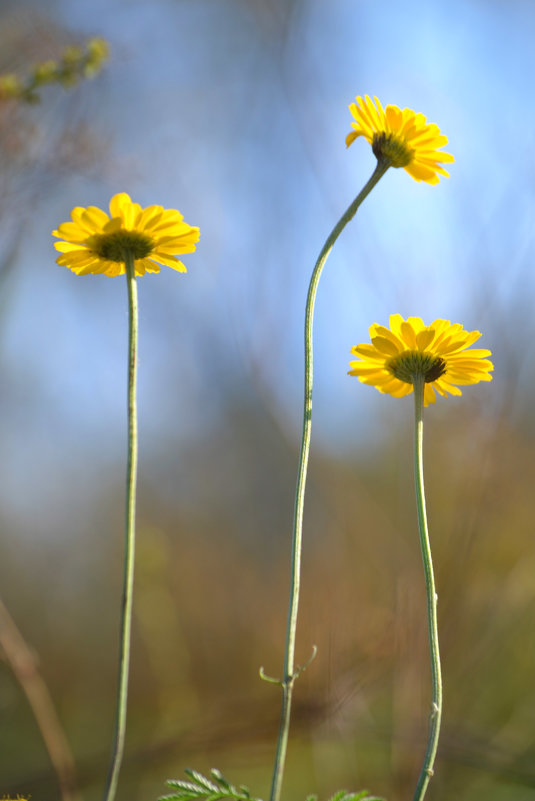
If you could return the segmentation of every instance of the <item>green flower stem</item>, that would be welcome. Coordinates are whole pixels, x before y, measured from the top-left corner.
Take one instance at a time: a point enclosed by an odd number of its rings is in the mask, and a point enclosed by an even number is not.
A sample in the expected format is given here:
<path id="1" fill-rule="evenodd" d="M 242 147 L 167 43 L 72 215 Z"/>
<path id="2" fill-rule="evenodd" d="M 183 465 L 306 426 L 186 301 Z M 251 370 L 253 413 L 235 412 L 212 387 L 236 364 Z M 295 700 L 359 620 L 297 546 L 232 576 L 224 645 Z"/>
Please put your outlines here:
<path id="1" fill-rule="evenodd" d="M 425 383 L 422 375 L 414 380 L 415 415 L 414 456 L 415 484 L 419 535 L 425 576 L 427 604 L 428 632 L 431 661 L 432 685 L 432 700 L 428 741 L 424 759 L 413 801 L 422 801 L 431 778 L 438 745 L 442 711 L 442 685 L 437 622 L 437 600 L 426 514 L 423 468 L 423 404 Z"/>
<path id="2" fill-rule="evenodd" d="M 137 453 L 138 449 L 136 393 L 138 321 L 137 289 L 133 254 L 127 253 L 125 259 L 129 306 L 129 346 L 128 369 L 128 451 L 127 460 L 125 542 L 123 586 L 121 610 L 118 690 L 113 754 L 110 765 L 103 801 L 111 801 L 115 798 L 124 749 L 126 722 L 130 656 L 135 546 L 135 514 L 137 470 Z"/>
<path id="3" fill-rule="evenodd" d="M 270 801 L 279 801 L 286 756 L 289 732 L 293 686 L 296 678 L 295 663 L 295 646 L 300 584 L 303 512 L 311 433 L 313 370 L 313 315 L 318 284 L 326 261 L 337 239 L 347 224 L 353 217 L 361 204 L 390 166 L 390 161 L 378 161 L 376 168 L 369 180 L 337 223 L 323 246 L 313 271 L 308 291 L 305 315 L 305 371 L 303 425 L 294 510 L 290 590 L 283 678 L 281 682 L 282 688 L 282 704 L 278 740 L 273 772 Z"/>

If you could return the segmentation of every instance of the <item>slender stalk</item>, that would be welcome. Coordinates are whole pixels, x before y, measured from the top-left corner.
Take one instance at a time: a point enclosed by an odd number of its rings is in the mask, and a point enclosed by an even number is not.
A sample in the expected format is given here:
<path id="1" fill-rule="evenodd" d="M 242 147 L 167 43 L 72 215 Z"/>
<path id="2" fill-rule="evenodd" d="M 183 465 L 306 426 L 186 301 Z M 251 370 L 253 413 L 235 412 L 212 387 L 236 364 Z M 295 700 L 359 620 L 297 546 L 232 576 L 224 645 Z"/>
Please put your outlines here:
<path id="1" fill-rule="evenodd" d="M 313 271 L 308 291 L 305 315 L 305 369 L 303 425 L 294 510 L 289 607 L 288 611 L 284 665 L 284 672 L 282 682 L 282 704 L 279 731 L 273 772 L 270 801 L 279 801 L 286 756 L 289 732 L 293 686 L 296 678 L 295 665 L 295 646 L 300 584 L 303 512 L 311 433 L 313 370 L 313 315 L 318 284 L 326 261 L 337 239 L 347 224 L 354 216 L 360 205 L 390 166 L 390 162 L 378 161 L 375 171 L 366 184 L 336 224 L 323 246 Z"/>
<path id="2" fill-rule="evenodd" d="M 431 778 L 438 744 L 442 711 L 442 685 L 437 622 L 437 600 L 426 514 L 423 468 L 423 417 L 424 377 L 419 375 L 414 382 L 415 415 L 414 454 L 415 483 L 419 535 L 425 575 L 427 606 L 428 632 L 431 662 L 432 684 L 432 700 L 428 741 L 424 759 L 413 801 L 422 801 Z"/>
<path id="3" fill-rule="evenodd" d="M 130 655 L 135 546 L 135 514 L 137 467 L 137 419 L 136 396 L 138 322 L 137 289 L 133 255 L 127 252 L 125 260 L 129 306 L 128 404 L 128 434 L 126 496 L 125 543 L 122 601 L 121 607 L 119 665 L 116 719 L 113 751 L 103 801 L 111 801 L 115 798 L 124 749 L 126 725 Z"/>

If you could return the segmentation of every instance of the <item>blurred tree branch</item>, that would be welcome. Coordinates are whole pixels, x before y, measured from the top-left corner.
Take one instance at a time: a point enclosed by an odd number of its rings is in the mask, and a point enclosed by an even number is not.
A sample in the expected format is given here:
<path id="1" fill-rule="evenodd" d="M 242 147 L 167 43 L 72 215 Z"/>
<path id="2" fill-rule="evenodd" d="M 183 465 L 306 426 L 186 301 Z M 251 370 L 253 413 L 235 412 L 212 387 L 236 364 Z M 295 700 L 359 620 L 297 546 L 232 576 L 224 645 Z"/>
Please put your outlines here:
<path id="1" fill-rule="evenodd" d="M 37 657 L 27 644 L 1 599 L 0 600 L 0 646 L 3 651 L 2 656 L 11 668 L 30 705 L 56 773 L 63 801 L 81 801 L 76 786 L 76 775 L 73 757 L 54 706 L 49 690 L 39 671 Z"/>
<path id="2" fill-rule="evenodd" d="M 107 42 L 98 38 L 89 39 L 85 44 L 60 45 L 63 40 L 74 37 L 35 13 L 24 15 L 4 12 L 0 17 L 0 182 L 2 189 L 0 199 L 0 281 L 4 281 L 12 271 L 14 256 L 36 205 L 58 173 L 87 172 L 103 165 L 106 147 L 92 129 L 87 108 L 80 109 L 80 93 L 69 93 L 67 100 L 54 101 L 54 90 L 58 87 L 68 90 L 100 72 L 109 55 Z M 34 104 L 41 101 L 41 105 L 35 110 Z"/>
<path id="3" fill-rule="evenodd" d="M 7 309 L 6 281 L 13 273 L 32 211 L 51 175 L 60 170 L 82 168 L 99 162 L 97 146 L 88 126 L 71 114 L 56 115 L 53 123 L 40 108 L 38 116 L 29 106 L 41 100 L 41 94 L 47 85 L 55 84 L 67 89 L 98 74 L 108 57 L 108 45 L 103 39 L 90 39 L 85 46 L 70 45 L 64 48 L 60 57 L 55 59 L 49 57 L 56 49 L 63 32 L 39 17 L 24 17 L 3 13 L 0 39 L 2 58 L 0 65 L 0 184 L 2 188 L 0 203 L 1 236 L 0 245 L 0 283 L 4 285 L 1 293 L 0 320 Z M 39 671 L 38 660 L 14 622 L 4 604 L 0 599 L 0 655 L 10 666 L 30 705 L 56 774 L 63 801 L 79 801 L 73 757 L 47 686 Z"/>

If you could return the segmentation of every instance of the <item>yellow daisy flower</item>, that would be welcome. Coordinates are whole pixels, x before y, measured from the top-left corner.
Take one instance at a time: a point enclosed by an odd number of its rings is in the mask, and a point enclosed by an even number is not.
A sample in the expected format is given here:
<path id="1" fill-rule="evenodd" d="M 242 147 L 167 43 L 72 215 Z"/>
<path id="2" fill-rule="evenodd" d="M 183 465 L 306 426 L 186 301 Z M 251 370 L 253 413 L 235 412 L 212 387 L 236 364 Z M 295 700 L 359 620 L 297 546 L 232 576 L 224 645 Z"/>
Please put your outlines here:
<path id="1" fill-rule="evenodd" d="M 112 276 L 124 274 L 126 253 L 134 257 L 135 275 L 143 275 L 147 272 L 158 273 L 162 264 L 181 272 L 186 272 L 186 267 L 175 255 L 194 252 L 200 235 L 199 228 L 188 225 L 178 211 L 153 205 L 143 209 L 139 204 L 132 202 L 128 194 L 120 193 L 113 196 L 109 205 L 110 214 L 94 206 L 74 208 L 71 213 L 72 221 L 63 223 L 51 234 L 63 240 L 53 244 L 61 254 L 57 259 L 57 263 L 67 267 L 78 275 L 97 273 Z"/>
<path id="2" fill-rule="evenodd" d="M 416 180 L 434 184 L 439 183 L 439 174 L 448 177 L 449 173 L 439 164 L 454 162 L 454 157 L 437 149 L 448 143 L 447 137 L 441 134 L 437 125 L 426 122 L 426 117 L 407 108 L 402 110 L 394 105 L 387 105 L 385 111 L 377 97 L 372 101 L 367 94 L 364 98 L 356 96 L 356 103 L 350 104 L 349 109 L 355 120 L 351 125 L 353 129 L 346 138 L 348 148 L 357 137 L 364 136 L 371 145 L 374 153 L 378 160 L 390 161 L 390 165 L 397 168 L 402 167 Z"/>
<path id="3" fill-rule="evenodd" d="M 419 317 L 410 317 L 405 320 L 399 313 L 389 317 L 390 329 L 374 323 L 369 330 L 372 344 L 359 344 L 350 351 L 359 360 L 350 362 L 349 374 L 357 376 L 361 382 L 374 386 L 381 392 L 397 397 L 402 397 L 413 392 L 413 383 L 416 377 L 424 377 L 424 406 L 435 402 L 435 391 L 443 396 L 463 394 L 457 385 L 467 385 L 492 379 L 493 364 L 486 358 L 492 354 L 489 350 L 479 349 L 466 350 L 482 335 L 478 331 L 466 332 L 461 324 L 438 318 L 427 327 Z"/>

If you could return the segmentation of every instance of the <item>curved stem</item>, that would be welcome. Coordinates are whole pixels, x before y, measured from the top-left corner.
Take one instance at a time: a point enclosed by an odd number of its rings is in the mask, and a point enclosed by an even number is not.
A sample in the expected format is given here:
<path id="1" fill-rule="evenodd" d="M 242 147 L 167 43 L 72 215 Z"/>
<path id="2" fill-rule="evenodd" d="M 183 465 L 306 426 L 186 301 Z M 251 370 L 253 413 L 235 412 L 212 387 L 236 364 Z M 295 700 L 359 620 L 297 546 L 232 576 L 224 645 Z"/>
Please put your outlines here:
<path id="1" fill-rule="evenodd" d="M 311 433 L 313 369 L 313 315 L 318 284 L 326 261 L 336 241 L 348 222 L 352 219 L 360 205 L 390 166 L 389 162 L 378 161 L 376 168 L 369 180 L 337 223 L 323 246 L 313 271 L 308 291 L 305 315 L 305 369 L 303 425 L 294 510 L 292 545 L 291 579 L 282 688 L 282 704 L 277 747 L 273 772 L 270 801 L 279 801 L 286 755 L 289 732 L 293 686 L 295 679 L 295 646 L 300 584 L 303 512 Z"/>
<path id="2" fill-rule="evenodd" d="M 419 534 L 425 577 L 427 604 L 428 632 L 431 662 L 432 682 L 432 700 L 428 741 L 424 759 L 413 801 L 422 801 L 431 778 L 438 745 L 442 711 L 442 685 L 437 620 L 437 600 L 430 544 L 427 524 L 423 470 L 423 417 L 424 379 L 420 376 L 414 382 L 415 415 L 414 456 L 415 483 Z"/>
<path id="3" fill-rule="evenodd" d="M 126 493 L 125 547 L 124 560 L 123 587 L 121 609 L 119 666 L 117 708 L 113 752 L 103 799 L 107 801 L 114 801 L 124 750 L 126 722 L 130 655 L 135 546 L 135 512 L 137 469 L 137 418 L 136 395 L 138 322 L 137 289 L 133 255 L 126 254 L 125 263 L 128 288 L 129 312 L 128 398 L 128 437 Z"/>

